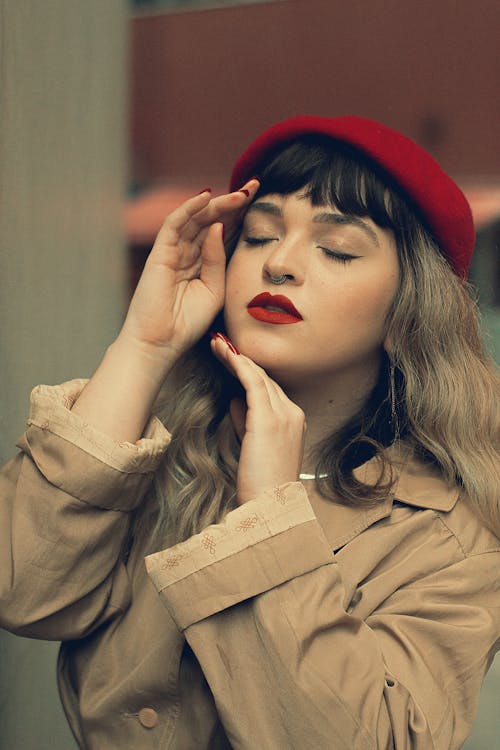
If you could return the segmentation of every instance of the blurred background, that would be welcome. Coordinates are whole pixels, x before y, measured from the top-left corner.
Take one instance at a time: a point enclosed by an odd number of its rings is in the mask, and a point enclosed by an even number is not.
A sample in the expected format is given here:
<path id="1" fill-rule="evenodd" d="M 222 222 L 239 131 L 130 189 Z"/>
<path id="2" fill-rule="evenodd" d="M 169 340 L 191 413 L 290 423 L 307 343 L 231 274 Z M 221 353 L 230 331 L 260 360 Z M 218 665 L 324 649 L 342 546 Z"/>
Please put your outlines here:
<path id="1" fill-rule="evenodd" d="M 12 456 L 27 415 L 29 391 L 37 384 L 90 376 L 120 327 L 133 288 L 163 217 L 185 197 L 209 185 L 224 191 L 233 160 L 253 136 L 272 122 L 300 113 L 324 115 L 356 114 L 377 119 L 406 133 L 429 150 L 462 187 L 471 202 L 477 233 L 477 250 L 471 274 L 482 313 L 486 342 L 494 357 L 500 362 L 500 63 L 498 54 L 499 0 L 349 0 L 202 1 L 120 0 L 2 0 L 0 7 L 0 203 L 0 455 L 2 463 Z M 75 747 L 58 702 L 55 674 L 56 644 L 28 641 L 0 631 L 0 749 L 17 750 L 70 750 Z M 470 750 L 490 750 L 499 746 L 498 715 L 500 668 L 498 659 L 485 682 L 474 733 L 464 747 Z"/>

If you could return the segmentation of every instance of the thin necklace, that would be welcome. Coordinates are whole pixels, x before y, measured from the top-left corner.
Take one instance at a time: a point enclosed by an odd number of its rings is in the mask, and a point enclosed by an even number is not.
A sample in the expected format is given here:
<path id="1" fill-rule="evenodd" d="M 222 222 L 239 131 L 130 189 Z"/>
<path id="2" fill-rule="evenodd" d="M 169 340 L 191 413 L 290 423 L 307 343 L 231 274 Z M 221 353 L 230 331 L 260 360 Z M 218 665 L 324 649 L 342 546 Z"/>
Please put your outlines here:
<path id="1" fill-rule="evenodd" d="M 302 480 L 313 480 L 326 478 L 329 476 L 327 473 L 319 474 L 320 475 L 306 473 L 302 473 L 300 474 L 299 475 L 299 479 Z"/>

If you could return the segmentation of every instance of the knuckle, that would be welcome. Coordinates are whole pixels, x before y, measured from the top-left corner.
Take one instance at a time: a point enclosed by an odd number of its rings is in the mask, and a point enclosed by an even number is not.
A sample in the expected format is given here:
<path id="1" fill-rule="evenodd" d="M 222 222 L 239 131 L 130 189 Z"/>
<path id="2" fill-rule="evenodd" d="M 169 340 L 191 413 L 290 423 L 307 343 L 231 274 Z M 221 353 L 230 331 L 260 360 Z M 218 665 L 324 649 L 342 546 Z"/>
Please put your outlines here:
<path id="1" fill-rule="evenodd" d="M 304 428 L 305 420 L 305 416 L 303 412 L 299 409 L 300 410 L 292 410 L 290 413 L 282 415 L 281 422 L 284 428 L 294 433 L 298 431 L 302 431 Z"/>
<path id="2" fill-rule="evenodd" d="M 258 390 L 263 391 L 267 390 L 266 387 L 264 380 L 261 378 L 260 378 L 256 381 L 255 385 Z"/>
<path id="3" fill-rule="evenodd" d="M 305 414 L 303 410 L 298 406 L 294 404 L 293 407 L 294 405 L 293 412 L 292 410 L 293 417 L 297 422 L 302 423 L 305 421 Z"/>

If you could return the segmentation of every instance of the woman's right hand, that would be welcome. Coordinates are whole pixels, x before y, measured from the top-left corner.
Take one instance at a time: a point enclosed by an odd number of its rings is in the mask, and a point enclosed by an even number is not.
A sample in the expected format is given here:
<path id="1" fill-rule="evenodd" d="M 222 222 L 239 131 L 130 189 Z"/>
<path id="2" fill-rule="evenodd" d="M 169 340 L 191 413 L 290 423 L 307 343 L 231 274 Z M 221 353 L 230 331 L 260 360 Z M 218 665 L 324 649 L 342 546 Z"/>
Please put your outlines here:
<path id="1" fill-rule="evenodd" d="M 223 225 L 232 230 L 252 200 L 259 186 L 258 180 L 252 179 L 238 191 L 212 198 L 210 191 L 205 191 L 189 199 L 166 217 L 147 260 L 133 297 L 123 326 L 118 338 L 144 351 L 168 369 L 182 353 L 195 343 L 207 330 L 222 307 L 224 299 L 225 255 L 223 243 Z"/>
<path id="2" fill-rule="evenodd" d="M 165 377 L 180 355 L 191 346 L 204 334 L 223 305 L 224 296 L 225 256 L 222 238 L 222 223 L 231 233 L 236 229 L 259 186 L 258 180 L 251 180 L 239 191 L 213 198 L 208 190 L 188 200 L 166 218 L 147 260 L 119 335 L 108 348 L 96 371 L 72 406 L 72 411 L 98 430 L 119 442 L 136 442 L 141 436 Z"/>

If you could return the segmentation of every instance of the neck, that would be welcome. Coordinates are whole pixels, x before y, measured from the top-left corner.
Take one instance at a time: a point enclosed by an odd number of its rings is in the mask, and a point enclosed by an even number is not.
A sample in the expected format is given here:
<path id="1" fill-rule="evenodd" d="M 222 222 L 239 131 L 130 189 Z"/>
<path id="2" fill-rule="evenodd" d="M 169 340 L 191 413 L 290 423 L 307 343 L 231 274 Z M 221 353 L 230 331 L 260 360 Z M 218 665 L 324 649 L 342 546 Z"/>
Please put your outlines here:
<path id="1" fill-rule="evenodd" d="M 378 371 L 365 371 L 362 376 L 355 378 L 349 377 L 348 373 L 322 383 L 308 383 L 307 387 L 289 388 L 286 394 L 305 412 L 307 427 L 305 438 L 304 457 L 302 468 L 303 473 L 315 473 L 314 451 L 318 444 L 330 435 L 343 427 L 361 408 L 369 396 L 375 384 L 378 375 Z"/>

